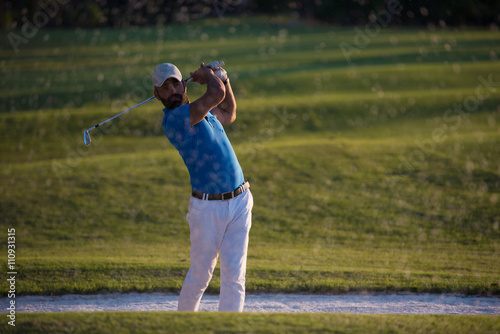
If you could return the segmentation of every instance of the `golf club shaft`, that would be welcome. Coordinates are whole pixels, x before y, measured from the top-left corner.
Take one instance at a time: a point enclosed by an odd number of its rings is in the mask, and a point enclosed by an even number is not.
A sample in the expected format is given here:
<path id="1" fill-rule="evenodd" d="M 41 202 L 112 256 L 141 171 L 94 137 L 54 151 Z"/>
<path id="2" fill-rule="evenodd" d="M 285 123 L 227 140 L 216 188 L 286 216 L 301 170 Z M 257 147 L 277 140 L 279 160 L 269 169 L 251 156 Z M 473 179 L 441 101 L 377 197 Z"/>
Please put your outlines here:
<path id="1" fill-rule="evenodd" d="M 86 130 L 87 132 L 96 128 L 108 122 L 133 109 L 141 105 L 150 101 L 156 97 L 154 95 L 146 100 L 116 115 L 98 124 L 97 124 L 90 128 Z"/>

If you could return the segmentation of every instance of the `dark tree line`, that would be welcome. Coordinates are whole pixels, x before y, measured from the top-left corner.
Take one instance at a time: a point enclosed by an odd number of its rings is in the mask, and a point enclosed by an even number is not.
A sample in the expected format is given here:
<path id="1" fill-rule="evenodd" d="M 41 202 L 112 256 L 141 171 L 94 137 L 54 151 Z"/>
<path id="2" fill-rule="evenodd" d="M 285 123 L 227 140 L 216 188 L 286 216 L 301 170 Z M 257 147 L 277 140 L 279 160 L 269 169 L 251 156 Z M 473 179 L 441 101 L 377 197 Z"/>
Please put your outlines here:
<path id="1" fill-rule="evenodd" d="M 0 26 L 9 29 L 18 28 L 28 21 L 36 26 L 63 27 L 120 27 L 184 23 L 208 17 L 223 18 L 238 15 L 253 15 L 260 14 L 289 16 L 291 20 L 317 20 L 337 25 L 355 25 L 366 24 L 378 14 L 380 15 L 390 8 L 398 8 L 397 14 L 391 15 L 391 24 L 404 25 L 425 25 L 431 23 L 437 25 L 480 25 L 500 24 L 500 1 L 496 0 L 274 0 L 158 0 L 42 0 L 10 1 L 0 0 Z"/>

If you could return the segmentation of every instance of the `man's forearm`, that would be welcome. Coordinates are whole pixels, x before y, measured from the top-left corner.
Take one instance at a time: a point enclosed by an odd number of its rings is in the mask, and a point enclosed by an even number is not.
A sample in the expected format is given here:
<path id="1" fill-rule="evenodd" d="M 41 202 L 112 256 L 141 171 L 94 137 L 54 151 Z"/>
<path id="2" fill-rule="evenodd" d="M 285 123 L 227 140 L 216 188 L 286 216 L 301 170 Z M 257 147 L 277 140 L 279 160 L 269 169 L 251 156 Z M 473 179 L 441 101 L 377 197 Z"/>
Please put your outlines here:
<path id="1" fill-rule="evenodd" d="M 212 96 L 218 101 L 216 105 L 219 105 L 223 103 L 227 97 L 226 87 L 224 85 L 215 75 L 211 75 L 207 81 L 207 90 L 205 94 L 205 95 Z"/>
<path id="2" fill-rule="evenodd" d="M 226 113 L 230 119 L 234 120 L 236 116 L 236 111 L 237 107 L 233 91 L 230 82 L 226 82 L 228 83 L 225 85 L 225 97 L 218 107 L 220 108 L 222 112 Z"/>
<path id="3" fill-rule="evenodd" d="M 207 114 L 211 110 L 221 104 L 221 103 L 225 98 L 225 88 L 223 84 L 215 75 L 211 74 L 206 76 L 200 81 L 196 81 L 203 84 L 206 83 L 207 85 L 207 90 L 204 95 L 192 103 L 190 105 L 190 114 L 191 126 L 193 126 L 202 120 Z"/>

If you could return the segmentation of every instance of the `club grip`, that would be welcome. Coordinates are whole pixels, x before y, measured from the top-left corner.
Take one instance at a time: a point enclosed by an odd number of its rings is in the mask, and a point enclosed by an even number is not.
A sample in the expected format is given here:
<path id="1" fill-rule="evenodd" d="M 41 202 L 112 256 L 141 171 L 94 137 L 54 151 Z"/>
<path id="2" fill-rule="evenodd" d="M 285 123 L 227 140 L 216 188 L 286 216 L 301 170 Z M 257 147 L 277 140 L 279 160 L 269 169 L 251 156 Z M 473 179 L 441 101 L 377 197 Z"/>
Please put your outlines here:
<path id="1" fill-rule="evenodd" d="M 186 83 L 191 82 L 192 78 L 193 77 L 190 77 L 185 80 L 184 79 L 184 83 L 185 81 Z M 219 64 L 220 62 L 220 67 L 224 66 L 225 65 L 224 61 L 220 61 Z M 210 67 L 213 71 L 215 69 L 213 69 Z"/>
<path id="2" fill-rule="evenodd" d="M 223 67 L 225 65 L 224 61 L 219 61 L 220 67 Z M 211 67 L 208 67 L 212 69 L 213 70 L 217 70 Z"/>

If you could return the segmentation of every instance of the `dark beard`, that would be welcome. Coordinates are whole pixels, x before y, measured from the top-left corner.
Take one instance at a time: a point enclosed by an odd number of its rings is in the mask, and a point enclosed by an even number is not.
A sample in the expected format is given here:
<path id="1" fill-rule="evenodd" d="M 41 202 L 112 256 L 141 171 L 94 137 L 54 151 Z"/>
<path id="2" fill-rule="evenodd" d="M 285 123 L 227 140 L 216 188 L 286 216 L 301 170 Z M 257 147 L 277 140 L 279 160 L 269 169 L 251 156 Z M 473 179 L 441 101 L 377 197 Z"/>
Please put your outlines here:
<path id="1" fill-rule="evenodd" d="M 172 95 L 167 99 L 160 98 L 160 99 L 164 106 L 168 109 L 174 109 L 189 103 L 188 95 L 185 93 L 182 94 L 174 94 Z"/>

